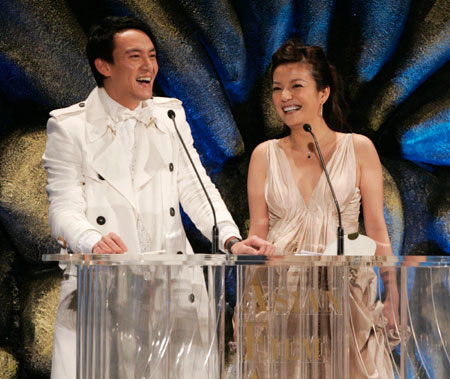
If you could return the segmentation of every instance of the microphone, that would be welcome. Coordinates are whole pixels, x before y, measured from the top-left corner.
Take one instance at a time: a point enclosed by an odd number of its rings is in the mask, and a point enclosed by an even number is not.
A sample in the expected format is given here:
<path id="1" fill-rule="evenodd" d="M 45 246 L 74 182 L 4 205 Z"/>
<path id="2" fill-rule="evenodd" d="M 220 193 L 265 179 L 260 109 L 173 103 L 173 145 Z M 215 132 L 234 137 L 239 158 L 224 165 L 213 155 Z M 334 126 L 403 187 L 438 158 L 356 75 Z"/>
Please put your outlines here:
<path id="1" fill-rule="evenodd" d="M 209 196 L 207 192 L 203 182 L 191 157 L 182 137 L 177 127 L 175 119 L 175 113 L 172 109 L 167 112 L 169 118 L 173 121 L 174 126 L 180 141 L 192 166 L 205 195 L 208 201 L 212 211 L 214 224 L 212 230 L 212 242 L 211 253 L 214 254 L 218 253 L 219 231 L 217 226 L 216 215 L 215 209 Z"/>
<path id="2" fill-rule="evenodd" d="M 336 207 L 338 216 L 338 221 L 339 225 L 337 229 L 337 255 L 344 255 L 344 231 L 342 227 L 341 213 L 339 205 L 327 170 L 318 142 L 314 134 L 310 125 L 308 124 L 304 124 L 303 129 L 311 134 L 313 138 L 324 172 Z"/>

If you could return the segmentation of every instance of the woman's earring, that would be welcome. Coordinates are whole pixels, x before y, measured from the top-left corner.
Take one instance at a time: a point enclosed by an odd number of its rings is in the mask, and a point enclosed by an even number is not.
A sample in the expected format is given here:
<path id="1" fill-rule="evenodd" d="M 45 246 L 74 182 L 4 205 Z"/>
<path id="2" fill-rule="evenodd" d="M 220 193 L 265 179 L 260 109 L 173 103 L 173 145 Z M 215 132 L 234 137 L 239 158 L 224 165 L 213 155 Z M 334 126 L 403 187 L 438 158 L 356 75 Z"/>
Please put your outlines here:
<path id="1" fill-rule="evenodd" d="M 320 117 L 324 118 L 323 117 L 323 103 L 321 103 L 320 106 L 320 112 L 319 110 Z"/>

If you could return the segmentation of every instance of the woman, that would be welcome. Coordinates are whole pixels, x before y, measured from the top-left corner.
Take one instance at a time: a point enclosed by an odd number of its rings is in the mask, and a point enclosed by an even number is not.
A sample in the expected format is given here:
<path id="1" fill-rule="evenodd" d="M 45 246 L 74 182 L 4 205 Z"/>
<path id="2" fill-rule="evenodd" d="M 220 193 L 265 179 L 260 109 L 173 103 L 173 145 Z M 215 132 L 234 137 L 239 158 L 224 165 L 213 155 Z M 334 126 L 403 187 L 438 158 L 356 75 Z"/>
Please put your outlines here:
<path id="1" fill-rule="evenodd" d="M 381 164 L 374 145 L 367 137 L 356 134 L 346 134 L 342 132 L 346 124 L 342 108 L 343 100 L 341 82 L 333 66 L 329 64 L 321 48 L 314 46 L 302 46 L 297 40 L 287 40 L 272 57 L 272 99 L 277 113 L 290 132 L 288 136 L 277 140 L 269 140 L 256 147 L 251 158 L 248 176 L 248 194 L 250 213 L 250 226 L 249 235 L 256 235 L 275 244 L 277 254 L 292 254 L 303 251 L 322 253 L 327 245 L 336 239 L 338 219 L 334 202 L 310 133 L 304 130 L 304 125 L 309 124 L 317 138 L 341 209 L 343 228 L 346 234 L 358 232 L 359 209 L 362 204 L 366 234 L 376 242 L 376 255 L 393 255 L 383 213 L 383 185 Z M 390 270 L 384 268 L 382 272 L 386 295 L 382 317 L 382 306 L 373 302 L 376 292 L 376 277 L 372 270 L 361 272 L 354 279 L 351 288 L 351 316 L 354 326 L 361 320 L 370 319 L 375 327 L 369 327 L 366 334 L 359 331 L 350 338 L 352 357 L 359 355 L 361 359 L 351 361 L 352 377 L 393 378 L 393 372 L 388 350 L 384 348 L 382 329 L 389 330 L 395 327 L 398 302 L 398 293 L 394 284 L 395 275 L 389 275 Z M 289 281 L 292 287 L 292 277 Z"/>

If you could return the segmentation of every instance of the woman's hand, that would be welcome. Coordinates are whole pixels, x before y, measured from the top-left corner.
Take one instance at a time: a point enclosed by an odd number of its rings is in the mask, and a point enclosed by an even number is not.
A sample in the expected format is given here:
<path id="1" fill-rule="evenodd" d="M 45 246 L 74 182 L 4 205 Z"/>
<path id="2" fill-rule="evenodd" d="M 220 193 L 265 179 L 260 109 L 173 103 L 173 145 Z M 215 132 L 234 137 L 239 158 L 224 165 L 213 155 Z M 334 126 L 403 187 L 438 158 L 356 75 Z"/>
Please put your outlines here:
<path id="1" fill-rule="evenodd" d="M 232 246 L 231 250 L 232 254 L 262 255 L 271 256 L 269 255 L 274 255 L 275 251 L 275 246 L 271 243 L 255 235 L 253 235 L 242 241 L 236 243 Z"/>
<path id="2" fill-rule="evenodd" d="M 395 305 L 390 299 L 386 299 L 383 303 L 384 306 L 383 311 L 383 315 L 386 317 L 387 321 L 386 330 L 393 329 L 399 328 L 399 320 L 398 301 Z"/>

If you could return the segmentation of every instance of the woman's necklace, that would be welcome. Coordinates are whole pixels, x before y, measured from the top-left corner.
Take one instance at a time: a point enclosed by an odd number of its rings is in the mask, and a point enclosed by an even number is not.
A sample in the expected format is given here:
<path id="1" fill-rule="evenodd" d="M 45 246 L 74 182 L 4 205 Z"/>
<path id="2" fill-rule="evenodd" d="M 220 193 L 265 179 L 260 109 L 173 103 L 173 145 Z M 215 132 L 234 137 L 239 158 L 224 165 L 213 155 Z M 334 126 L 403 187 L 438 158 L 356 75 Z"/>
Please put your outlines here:
<path id="1" fill-rule="evenodd" d="M 313 152 L 314 148 L 314 144 L 313 143 L 309 143 L 307 146 L 307 158 L 311 160 Z M 301 145 L 297 144 L 295 140 L 292 136 L 293 135 L 289 135 L 289 139 L 291 140 L 291 146 L 296 146 L 300 151 L 303 150 L 300 146 Z M 324 135 L 319 139 L 318 138 L 318 143 L 323 141 L 328 134 L 330 130 L 329 128 L 328 128 Z M 309 147 L 312 146 L 312 149 Z"/>

